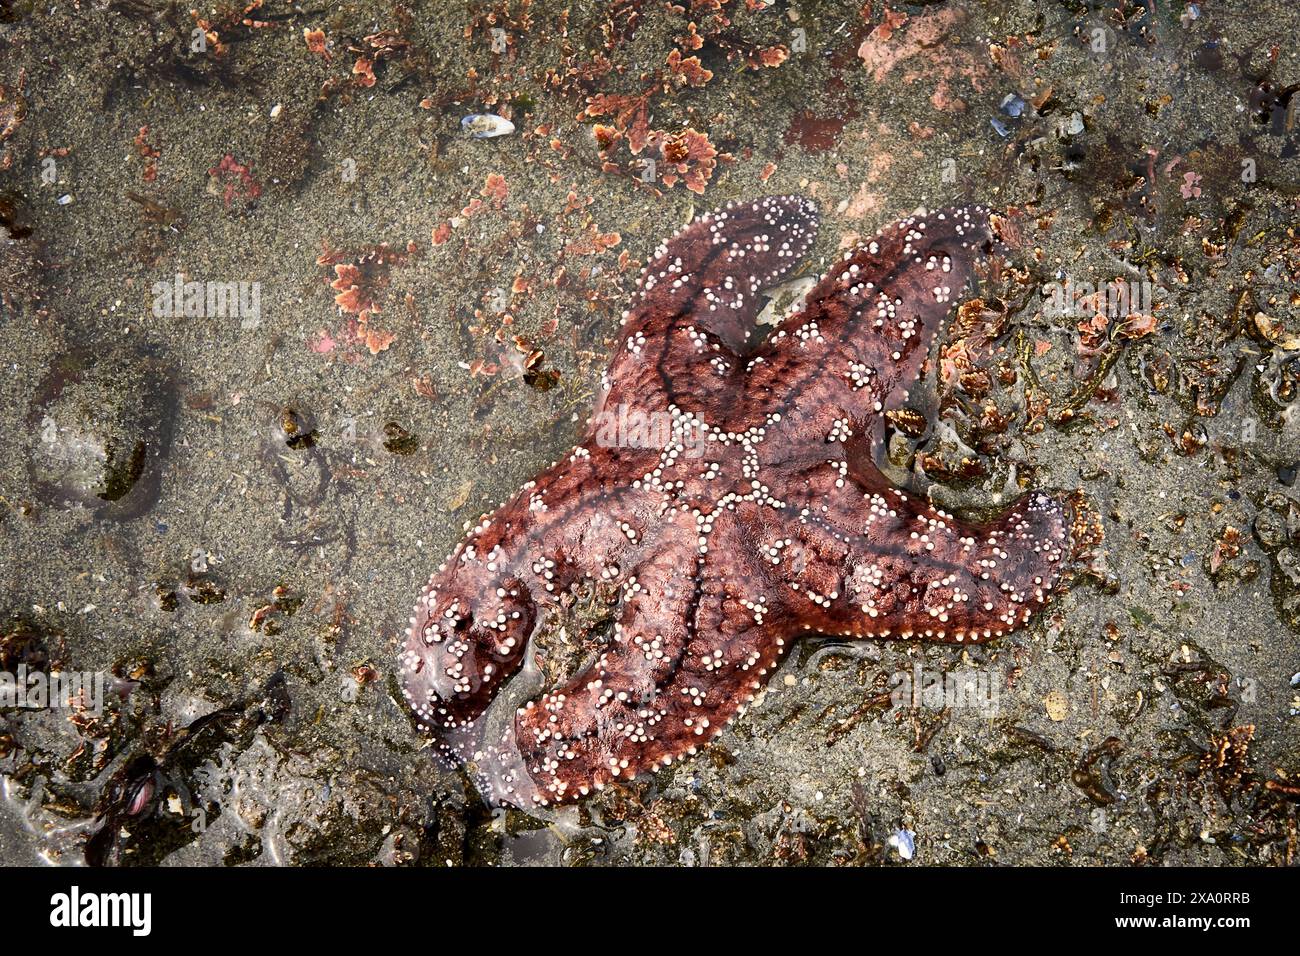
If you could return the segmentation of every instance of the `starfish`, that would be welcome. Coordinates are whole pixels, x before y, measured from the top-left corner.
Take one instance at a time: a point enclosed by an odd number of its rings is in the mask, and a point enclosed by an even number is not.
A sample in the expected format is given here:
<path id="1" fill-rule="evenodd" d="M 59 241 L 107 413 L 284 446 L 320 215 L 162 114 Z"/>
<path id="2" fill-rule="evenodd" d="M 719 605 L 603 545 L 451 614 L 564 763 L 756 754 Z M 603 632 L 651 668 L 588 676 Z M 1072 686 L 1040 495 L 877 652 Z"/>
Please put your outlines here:
<path id="1" fill-rule="evenodd" d="M 1022 627 L 1049 596 L 1071 556 L 1068 497 L 1032 491 L 1004 513 L 985 522 L 965 521 L 893 486 L 874 465 L 885 438 L 886 414 L 906 403 L 938 331 L 993 239 L 988 209 L 973 206 L 918 214 L 887 226 L 846 256 L 767 337 L 752 341 L 765 290 L 793 271 L 817 235 L 816 207 L 801 196 L 777 196 L 728 207 L 697 219 L 658 248 L 645 268 L 582 441 L 475 527 L 431 577 L 414 609 L 401 658 L 403 693 L 421 729 L 431 733 L 445 757 L 471 767 L 486 798 L 524 808 L 563 802 L 694 754 L 743 712 L 801 634 L 977 643 Z M 530 645 L 564 596 L 583 582 L 598 582 L 616 595 L 612 636 L 586 667 L 562 685 L 542 690 Z M 505 692 L 520 673 L 523 692 Z"/>

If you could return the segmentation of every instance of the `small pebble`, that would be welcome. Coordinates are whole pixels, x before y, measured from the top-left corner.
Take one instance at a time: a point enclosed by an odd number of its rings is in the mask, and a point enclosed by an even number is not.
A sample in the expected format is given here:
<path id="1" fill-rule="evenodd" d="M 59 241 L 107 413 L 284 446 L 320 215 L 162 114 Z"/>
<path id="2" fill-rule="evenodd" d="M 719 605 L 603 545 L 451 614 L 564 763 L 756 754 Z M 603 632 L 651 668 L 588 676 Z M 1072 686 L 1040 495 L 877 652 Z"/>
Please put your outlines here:
<path id="1" fill-rule="evenodd" d="M 1069 714 L 1069 700 L 1064 692 L 1057 690 L 1053 690 L 1044 697 L 1044 706 L 1048 717 L 1055 722 L 1065 721 Z"/>

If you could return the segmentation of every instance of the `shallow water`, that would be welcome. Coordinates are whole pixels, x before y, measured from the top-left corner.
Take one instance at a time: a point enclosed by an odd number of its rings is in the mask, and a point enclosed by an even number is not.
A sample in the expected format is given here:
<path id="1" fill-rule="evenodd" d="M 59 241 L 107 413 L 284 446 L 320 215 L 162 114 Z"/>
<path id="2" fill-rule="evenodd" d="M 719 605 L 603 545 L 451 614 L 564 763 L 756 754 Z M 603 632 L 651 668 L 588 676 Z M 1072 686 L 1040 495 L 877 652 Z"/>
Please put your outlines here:
<path id="1" fill-rule="evenodd" d="M 0 860 L 125 864 L 490 863 L 1047 863 L 1284 864 L 1295 811 L 1265 783 L 1295 784 L 1300 565 L 1297 269 L 1296 8 L 1279 0 L 1249 6 L 1045 3 L 835 4 L 705 4 L 679 14 L 622 3 L 510 4 L 490 15 L 472 4 L 328 5 L 309 16 L 268 1 L 256 27 L 219 13 L 203 24 L 139 1 L 51 13 L 21 2 L 0 26 L 0 253 L 0 593 L 5 662 L 105 675 L 103 711 L 0 710 Z M 872 230 L 921 206 L 986 202 L 1019 233 L 972 329 L 948 328 L 882 463 L 891 479 L 949 509 L 987 510 L 1031 487 L 1081 489 L 1100 513 L 1106 541 L 1095 565 L 1026 628 L 985 646 L 802 640 L 745 716 L 690 761 L 538 816 L 485 808 L 466 774 L 437 763 L 400 701 L 396 659 L 412 604 L 431 572 L 475 521 L 570 448 L 589 412 L 640 267 L 663 236 L 711 208 L 780 192 L 816 198 L 823 223 L 804 272 L 817 275 Z M 1114 281 L 1148 283 L 1150 314 L 1052 308 L 1052 284 L 1099 289 Z M 997 703 L 891 696 L 904 674 L 982 677 Z M 580 667 L 589 645 L 550 641 L 543 674 Z M 506 115 L 514 132 L 478 139 L 463 117 Z"/>

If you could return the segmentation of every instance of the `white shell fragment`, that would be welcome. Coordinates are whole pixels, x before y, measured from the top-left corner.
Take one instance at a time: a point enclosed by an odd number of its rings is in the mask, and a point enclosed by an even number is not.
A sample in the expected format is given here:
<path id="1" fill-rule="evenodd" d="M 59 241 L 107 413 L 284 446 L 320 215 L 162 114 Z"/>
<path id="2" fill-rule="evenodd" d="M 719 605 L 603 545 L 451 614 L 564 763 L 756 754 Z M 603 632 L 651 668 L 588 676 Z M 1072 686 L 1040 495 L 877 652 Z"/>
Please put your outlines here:
<path id="1" fill-rule="evenodd" d="M 515 127 L 512 122 L 500 116 L 493 114 L 471 114 L 461 119 L 462 128 L 473 138 L 492 138 L 511 134 L 515 132 Z"/>

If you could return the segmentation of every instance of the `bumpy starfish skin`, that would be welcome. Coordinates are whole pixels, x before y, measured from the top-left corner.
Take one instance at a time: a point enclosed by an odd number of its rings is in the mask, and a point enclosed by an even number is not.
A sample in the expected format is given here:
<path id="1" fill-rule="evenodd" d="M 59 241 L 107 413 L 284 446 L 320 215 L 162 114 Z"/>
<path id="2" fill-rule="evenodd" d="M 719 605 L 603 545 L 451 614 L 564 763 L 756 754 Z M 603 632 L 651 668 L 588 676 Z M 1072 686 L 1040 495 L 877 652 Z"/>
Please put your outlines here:
<path id="1" fill-rule="evenodd" d="M 476 527 L 431 578 L 414 610 L 401 661 L 405 699 L 448 758 L 472 765 L 487 796 L 501 803 L 526 806 L 566 801 L 696 752 L 752 701 L 797 636 L 807 633 L 978 643 L 1021 627 L 1047 598 L 1070 554 L 1065 497 L 1035 492 L 987 523 L 969 523 L 891 486 L 872 461 L 884 436 L 884 413 L 905 403 L 937 332 L 991 241 L 987 210 L 975 206 L 915 216 L 886 227 L 848 255 L 808 294 L 805 306 L 754 347 L 745 345 L 762 304 L 759 292 L 790 272 L 812 244 L 818 221 L 811 201 L 785 195 L 735 205 L 699 219 L 659 248 L 647 266 L 586 435 L 568 458 L 545 471 Z M 527 659 L 530 637 L 560 596 L 585 578 L 618 588 L 614 634 L 595 660 L 564 685 L 492 710 L 512 674 L 536 670 Z M 641 413 L 664 425 L 654 442 L 631 440 L 609 424 Z"/>

